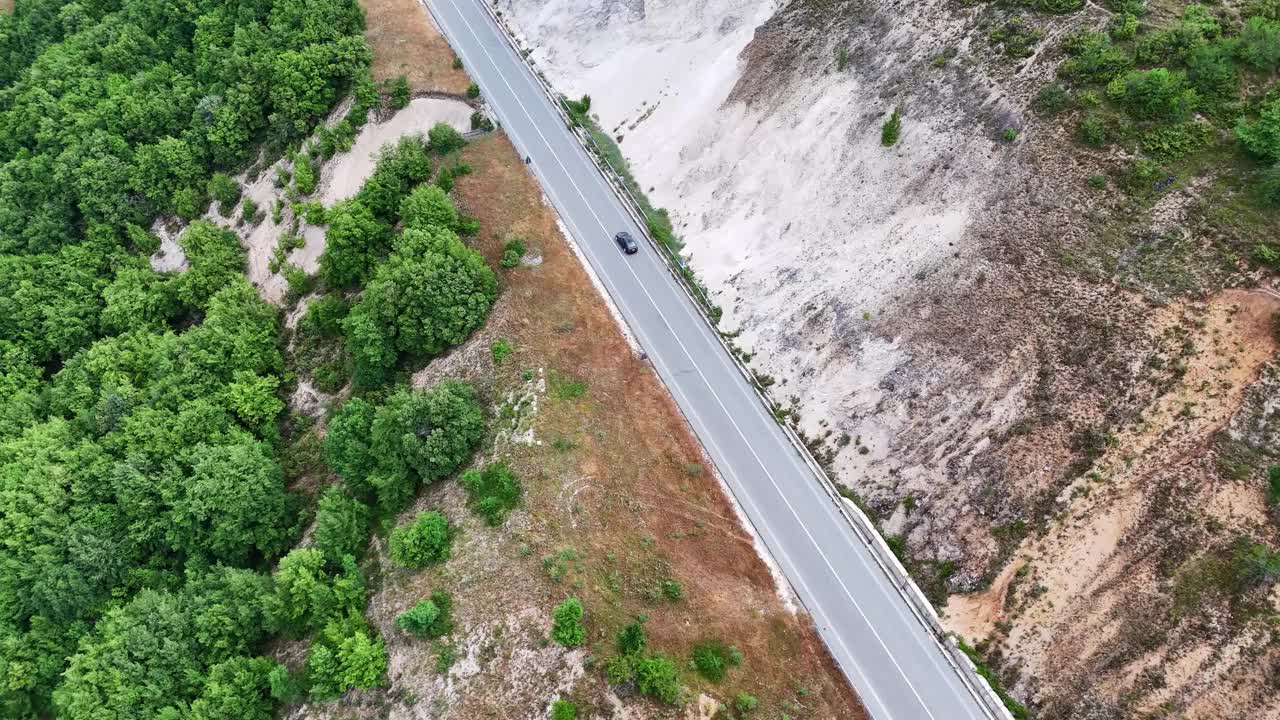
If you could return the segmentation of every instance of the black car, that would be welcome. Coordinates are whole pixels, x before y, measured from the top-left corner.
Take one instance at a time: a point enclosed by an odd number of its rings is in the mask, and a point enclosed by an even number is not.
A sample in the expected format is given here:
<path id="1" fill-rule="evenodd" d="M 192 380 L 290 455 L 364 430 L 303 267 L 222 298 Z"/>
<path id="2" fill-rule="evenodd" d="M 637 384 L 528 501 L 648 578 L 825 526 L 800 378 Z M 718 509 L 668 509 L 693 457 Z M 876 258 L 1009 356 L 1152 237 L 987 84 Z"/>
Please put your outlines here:
<path id="1" fill-rule="evenodd" d="M 625 254 L 635 254 L 638 250 L 638 245 L 632 236 L 626 230 L 615 234 L 615 241 Z"/>

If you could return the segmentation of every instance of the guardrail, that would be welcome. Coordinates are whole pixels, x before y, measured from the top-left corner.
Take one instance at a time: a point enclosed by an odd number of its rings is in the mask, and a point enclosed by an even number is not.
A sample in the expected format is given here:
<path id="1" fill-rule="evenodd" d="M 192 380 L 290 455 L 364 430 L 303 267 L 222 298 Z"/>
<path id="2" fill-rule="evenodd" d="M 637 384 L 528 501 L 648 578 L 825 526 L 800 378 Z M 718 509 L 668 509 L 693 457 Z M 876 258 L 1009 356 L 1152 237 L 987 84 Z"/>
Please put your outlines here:
<path id="1" fill-rule="evenodd" d="M 1015 720 L 987 680 L 979 675 L 974 664 L 942 626 L 935 610 L 866 514 L 837 491 L 835 483 L 817 461 L 789 421 L 783 419 L 779 424 L 795 450 L 802 458 L 837 509 L 872 552 L 873 557 L 911 609 L 917 620 L 928 630 L 968 690 L 993 720 Z M 489 2 L 479 0 L 507 43 L 523 61 L 566 125 L 587 151 L 599 171 L 620 199 L 650 244 L 664 260 L 664 265 L 698 308 L 700 316 L 771 414 L 780 406 L 768 394 L 756 373 L 741 360 L 707 312 L 713 305 L 701 287 L 684 275 L 689 268 L 678 254 L 652 237 L 643 208 L 646 204 L 634 195 L 615 169 L 605 159 L 605 153 L 588 130 L 584 131 L 566 112 L 560 96 L 524 52 L 510 27 Z"/>

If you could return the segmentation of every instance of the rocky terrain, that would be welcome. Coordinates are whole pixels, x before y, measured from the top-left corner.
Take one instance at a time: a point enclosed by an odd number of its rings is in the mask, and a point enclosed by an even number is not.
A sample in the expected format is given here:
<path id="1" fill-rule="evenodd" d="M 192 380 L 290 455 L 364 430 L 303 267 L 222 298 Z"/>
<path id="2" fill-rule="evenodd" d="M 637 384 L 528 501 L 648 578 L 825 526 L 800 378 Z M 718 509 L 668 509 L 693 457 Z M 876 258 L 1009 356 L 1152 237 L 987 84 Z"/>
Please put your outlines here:
<path id="1" fill-rule="evenodd" d="M 694 264 L 758 369 L 777 380 L 771 392 L 796 410 L 805 434 L 822 440 L 841 481 L 866 499 L 954 630 L 978 646 L 1006 683 L 1042 717 L 1278 717 L 1279 658 L 1270 621 L 1277 609 L 1269 581 L 1245 586 L 1235 573 L 1251 543 L 1275 541 L 1266 495 L 1275 347 L 1271 318 L 1279 305 L 1266 277 L 1240 258 L 1275 230 L 1274 218 L 1248 222 L 1214 170 L 1185 163 L 1151 185 L 1125 184 L 1135 156 L 1126 148 L 1082 149 L 1070 124 L 1032 112 L 1037 92 L 1055 78 L 1066 36 L 1113 21 L 1113 5 L 1020 19 L 1005 5 L 922 2 L 652 2 L 501 0 L 498 7 L 522 30 L 536 64 L 568 95 L 589 94 L 600 125 L 619 141 L 637 179 L 657 205 L 669 208 Z M 1005 38 L 1025 20 L 1037 29 L 1030 51 L 1012 53 Z M 1180 15 L 1182 3 L 1152 3 L 1147 20 L 1157 28 Z M 895 108 L 902 112 L 901 140 L 882 146 L 880 127 Z"/>

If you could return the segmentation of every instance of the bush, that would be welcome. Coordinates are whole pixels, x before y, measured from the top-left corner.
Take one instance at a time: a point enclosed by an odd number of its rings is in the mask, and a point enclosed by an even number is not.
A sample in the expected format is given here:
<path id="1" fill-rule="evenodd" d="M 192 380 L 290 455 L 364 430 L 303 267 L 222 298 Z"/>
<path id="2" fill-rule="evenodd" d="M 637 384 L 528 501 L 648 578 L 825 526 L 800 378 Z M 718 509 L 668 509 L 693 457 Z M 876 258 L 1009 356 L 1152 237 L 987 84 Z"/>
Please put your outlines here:
<path id="1" fill-rule="evenodd" d="M 589 114 L 591 106 L 591 99 L 589 95 L 585 95 L 579 100 L 573 100 L 566 98 L 562 98 L 562 104 L 573 123 L 577 126 L 589 126 L 590 122 Z"/>
<path id="2" fill-rule="evenodd" d="M 734 707 L 740 713 L 748 713 L 756 710 L 759 706 L 759 700 L 754 696 L 745 692 L 740 692 L 735 696 L 734 703 Z"/>
<path id="3" fill-rule="evenodd" d="M 473 131 L 492 131 L 494 128 L 494 124 L 487 116 L 477 110 L 471 114 L 470 121 L 470 129 Z"/>
<path id="4" fill-rule="evenodd" d="M 895 109 L 890 117 L 883 125 L 881 139 L 883 145 L 887 147 L 895 145 L 899 140 L 901 124 L 901 118 L 899 110 Z"/>
<path id="5" fill-rule="evenodd" d="M 1199 105 L 1199 95 L 1189 86 L 1185 73 L 1169 71 L 1163 67 L 1151 70 L 1130 72 L 1124 76 L 1113 80 L 1107 86 L 1107 96 L 1123 107 L 1133 116 L 1147 120 L 1178 120 L 1184 118 Z"/>
<path id="6" fill-rule="evenodd" d="M 478 85 L 472 82 L 468 87 L 466 91 L 466 97 L 473 99 L 479 98 L 480 94 L 480 89 Z"/>
<path id="7" fill-rule="evenodd" d="M 422 601 L 397 617 L 395 624 L 404 631 L 421 639 L 437 638 L 447 635 L 452 629 L 451 614 L 452 600 L 448 593 L 441 591 L 435 591 L 429 600 Z"/>
<path id="8" fill-rule="evenodd" d="M 444 122 L 438 122 L 428 132 L 429 147 L 433 151 L 441 155 L 460 149 L 466 145 L 466 141 L 456 129 Z"/>
<path id="9" fill-rule="evenodd" d="M 406 75 L 401 75 L 388 81 L 388 93 L 392 109 L 402 109 L 409 104 L 411 96 L 411 89 Z"/>
<path id="10" fill-rule="evenodd" d="M 572 702 L 562 699 L 558 699 L 552 704 L 551 711 L 551 720 L 576 720 L 577 716 L 577 708 Z"/>
<path id="11" fill-rule="evenodd" d="M 1002 140 L 1007 143 L 1013 143 L 1018 137 L 1018 131 L 1013 128 L 1006 128 L 1001 135 Z"/>
<path id="12" fill-rule="evenodd" d="M 397 528 L 392 532 L 389 542 L 389 552 L 393 561 L 402 567 L 413 569 L 420 569 L 430 564 L 442 562 L 449 557 L 451 545 L 455 532 L 444 515 L 436 511 L 425 511 L 418 514 L 412 523 Z"/>
<path id="13" fill-rule="evenodd" d="M 1187 79 L 1211 111 L 1225 104 L 1236 100 L 1239 96 L 1239 73 L 1232 59 L 1232 52 L 1230 48 L 1216 44 L 1197 49 L 1192 53 L 1187 62 L 1188 68 Z"/>
<path id="14" fill-rule="evenodd" d="M 314 547 L 322 552 L 329 566 L 336 569 L 342 566 L 343 558 L 349 556 L 358 559 L 367 540 L 369 529 L 369 508 L 363 503 L 347 494 L 341 487 L 334 485 L 324 491 L 318 505 L 313 536 Z"/>
<path id="15" fill-rule="evenodd" d="M 1264 105 L 1257 121 L 1251 122 L 1241 122 L 1235 129 L 1236 136 L 1249 153 L 1268 162 L 1280 162 L 1280 97 Z"/>
<path id="16" fill-rule="evenodd" d="M 303 196 L 310 195 L 315 191 L 317 179 L 315 169 L 309 156 L 301 153 L 294 159 L 293 172 L 294 186 L 297 192 Z"/>
<path id="17" fill-rule="evenodd" d="M 718 682 L 722 680 L 729 669 L 740 665 L 742 660 L 741 653 L 735 648 L 730 647 L 717 640 L 700 642 L 694 647 L 691 658 L 691 667 L 709 681 Z"/>
<path id="18" fill-rule="evenodd" d="M 348 616 L 331 620 L 317 639 L 313 642 L 306 661 L 307 677 L 310 684 L 310 694 L 313 699 L 324 700 L 335 699 L 352 688 L 371 689 L 385 684 L 387 656 L 383 640 L 378 638 L 359 614 L 353 613 Z"/>
<path id="19" fill-rule="evenodd" d="M 500 263 L 501 267 L 508 269 L 514 268 L 518 266 L 526 252 L 526 248 L 523 242 L 519 239 L 512 239 L 505 244 Z"/>
<path id="20" fill-rule="evenodd" d="M 1105 83 L 1131 67 L 1133 60 L 1125 51 L 1112 45 L 1110 38 L 1104 33 L 1085 31 L 1069 37 L 1064 43 L 1064 49 L 1071 57 L 1060 66 L 1059 74 L 1068 79 L 1084 83 Z"/>
<path id="21" fill-rule="evenodd" d="M 584 614 L 584 609 L 580 599 L 571 596 L 553 609 L 553 624 L 550 637 L 559 644 L 565 647 L 577 647 L 585 641 L 586 633 L 581 621 Z"/>
<path id="22" fill-rule="evenodd" d="M 661 654 L 655 654 L 650 656 L 641 658 L 634 662 L 634 674 L 639 692 L 668 704 L 678 704 L 681 694 L 678 670 L 673 660 Z"/>
<path id="23" fill-rule="evenodd" d="M 443 189 L 434 185 L 422 185 L 417 188 L 401 203 L 399 211 L 403 226 L 408 229 L 445 229 L 456 232 L 458 225 L 458 213 L 452 201 Z"/>
<path id="24" fill-rule="evenodd" d="M 1260 17 L 1254 17 L 1247 20 L 1242 27 L 1239 39 L 1238 52 L 1241 61 L 1258 71 L 1267 72 L 1274 72 L 1280 68 L 1280 23 Z"/>
<path id="25" fill-rule="evenodd" d="M 681 584 L 677 581 L 673 579 L 665 579 L 660 584 L 660 589 L 663 596 L 670 602 L 677 602 L 683 598 L 683 590 Z"/>
<path id="26" fill-rule="evenodd" d="M 241 196 L 241 187 L 235 180 L 223 173 L 215 173 L 208 182 L 208 195 L 219 204 L 219 211 L 221 215 L 228 216 L 233 213 L 236 205 L 239 201 Z"/>
<path id="27" fill-rule="evenodd" d="M 354 286 L 364 282 L 390 244 L 390 228 L 382 222 L 361 202 L 346 201 L 334 206 L 327 214 L 326 247 L 319 261 L 321 275 L 330 288 L 342 288 Z"/>
<path id="28" fill-rule="evenodd" d="M 1056 115 L 1069 107 L 1071 102 L 1071 98 L 1068 92 L 1058 83 L 1052 83 L 1041 88 L 1032 103 L 1032 108 L 1039 114 L 1047 117 Z"/>
<path id="29" fill-rule="evenodd" d="M 998 27 L 989 34 L 988 39 L 992 44 L 1002 46 L 1004 55 L 1013 58 L 1025 58 L 1030 56 L 1034 53 L 1035 47 L 1044 36 L 1044 32 L 1040 29 L 1031 25 L 1022 16 L 1014 16 Z"/>
<path id="30" fill-rule="evenodd" d="M 1124 12 L 1114 16 L 1108 26 L 1108 33 L 1113 40 L 1131 40 L 1136 36 L 1139 24 L 1137 15 L 1129 12 Z"/>
<path id="31" fill-rule="evenodd" d="M 1259 197 L 1263 204 L 1271 207 L 1280 208 L 1280 163 L 1263 171 L 1259 174 L 1256 186 Z"/>
<path id="32" fill-rule="evenodd" d="M 503 523 L 508 513 L 518 505 L 522 496 L 522 487 L 519 481 L 506 465 L 501 463 L 493 463 L 480 470 L 469 470 L 462 475 L 461 483 L 468 493 L 472 510 L 484 518 L 490 526 L 498 526 Z"/>
<path id="33" fill-rule="evenodd" d="M 252 224 L 257 224 L 260 220 L 260 212 L 257 203 L 250 197 L 244 197 L 242 205 L 242 219 L 246 222 Z"/>
<path id="34" fill-rule="evenodd" d="M 377 163 L 373 174 L 364 184 L 355 199 L 378 219 L 388 223 L 394 223 L 403 200 L 415 186 L 429 178 L 432 170 L 426 140 L 420 135 L 411 135 L 402 138 L 395 143 L 386 145 L 379 151 Z"/>
<path id="35" fill-rule="evenodd" d="M 1107 134 L 1105 124 L 1100 116 L 1091 113 L 1084 116 L 1081 121 L 1078 128 L 1078 136 L 1081 142 L 1088 145 L 1095 146 L 1100 146 L 1106 143 L 1107 139 Z"/>
<path id="36" fill-rule="evenodd" d="M 515 351 L 510 341 L 505 338 L 500 338 L 491 343 L 491 354 L 495 365 L 500 364 Z"/>

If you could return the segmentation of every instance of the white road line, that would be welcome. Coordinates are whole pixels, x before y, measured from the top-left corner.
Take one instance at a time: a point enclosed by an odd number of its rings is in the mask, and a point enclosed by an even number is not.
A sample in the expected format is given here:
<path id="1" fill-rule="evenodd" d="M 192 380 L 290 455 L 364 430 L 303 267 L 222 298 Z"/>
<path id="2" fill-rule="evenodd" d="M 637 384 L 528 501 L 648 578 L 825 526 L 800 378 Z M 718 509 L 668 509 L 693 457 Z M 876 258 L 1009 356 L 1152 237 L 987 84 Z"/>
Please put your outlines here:
<path id="1" fill-rule="evenodd" d="M 726 417 L 755 459 L 760 468 L 778 493 L 801 529 L 817 551 L 831 572 L 833 576 L 862 618 L 864 622 L 885 652 L 896 670 L 900 674 L 922 708 L 931 720 L 937 720 L 931 712 L 910 681 L 908 677 L 896 660 L 873 625 L 863 612 L 852 594 L 822 549 L 803 522 L 785 494 L 756 452 L 754 448 L 703 373 L 698 364 L 659 308 L 657 303 L 629 263 L 623 263 L 650 302 L 675 341 L 680 347 L 712 396 L 724 412 Z M 548 150 L 551 151 L 551 143 L 542 132 L 532 115 L 521 101 L 513 87 L 509 83 L 475 31 L 464 15 L 459 11 L 459 17 L 472 35 L 480 49 L 510 93 L 512 97 L 519 106 Z M 601 228 L 604 237 L 612 234 L 600 218 L 574 179 L 572 174 L 556 154 L 552 150 L 552 155 L 588 210 Z M 837 640 L 849 655 L 851 659 L 855 658 L 836 632 Z M 818 604 L 816 595 L 811 594 L 814 604 Z M 590 245 L 584 235 L 584 248 Z M 595 254 L 591 250 L 591 257 L 595 259 Z M 597 262 L 597 266 L 603 268 L 604 266 Z M 547 183 L 549 189 L 552 183 Z M 575 230 L 578 227 L 574 223 Z M 607 275 L 608 271 L 602 271 Z M 723 457 L 729 457 L 721 453 Z M 856 659 L 853 664 L 857 665 Z M 826 615 L 824 610 L 822 615 Z"/>

